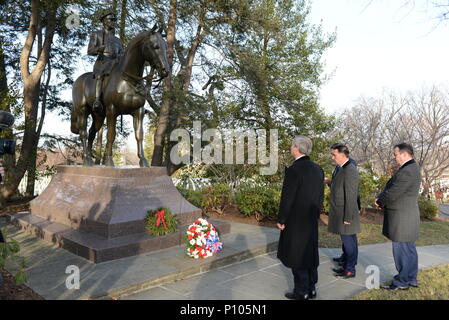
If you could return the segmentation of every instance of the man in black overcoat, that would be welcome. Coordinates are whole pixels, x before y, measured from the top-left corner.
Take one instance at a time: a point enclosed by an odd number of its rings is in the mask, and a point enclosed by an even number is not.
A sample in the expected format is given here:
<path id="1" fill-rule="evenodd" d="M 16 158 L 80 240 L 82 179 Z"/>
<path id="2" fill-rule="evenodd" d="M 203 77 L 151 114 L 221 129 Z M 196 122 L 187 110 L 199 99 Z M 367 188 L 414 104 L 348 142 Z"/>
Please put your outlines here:
<path id="1" fill-rule="evenodd" d="M 295 160 L 291 166 L 286 168 L 281 197 L 277 226 L 281 231 L 277 256 L 285 266 L 292 269 L 294 280 L 294 290 L 290 293 L 286 293 L 286 297 L 290 299 L 306 300 L 316 297 L 316 284 L 318 280 L 318 273 L 317 269 L 319 264 L 318 241 L 318 221 L 323 203 L 324 189 L 324 174 L 322 168 L 310 160 L 309 154 L 312 150 L 312 141 L 306 136 L 296 136 L 291 147 L 291 153 Z"/>

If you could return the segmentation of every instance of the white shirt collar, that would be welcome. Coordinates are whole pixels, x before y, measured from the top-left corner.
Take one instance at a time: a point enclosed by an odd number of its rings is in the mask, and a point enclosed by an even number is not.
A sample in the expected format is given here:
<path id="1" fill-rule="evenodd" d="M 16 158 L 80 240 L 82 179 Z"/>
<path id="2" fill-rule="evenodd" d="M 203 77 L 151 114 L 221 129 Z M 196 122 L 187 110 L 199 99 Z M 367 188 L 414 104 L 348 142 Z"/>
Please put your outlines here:
<path id="1" fill-rule="evenodd" d="M 340 167 L 342 168 L 349 160 L 349 157 L 348 160 L 343 163 Z"/>
<path id="2" fill-rule="evenodd" d="M 408 160 L 401 165 L 400 167 L 401 169 L 404 165 L 412 160 L 413 160 L 413 158 L 409 160 Z"/>
<path id="3" fill-rule="evenodd" d="M 302 155 L 298 157 L 295 159 L 295 161 L 305 156 L 307 155 Z"/>

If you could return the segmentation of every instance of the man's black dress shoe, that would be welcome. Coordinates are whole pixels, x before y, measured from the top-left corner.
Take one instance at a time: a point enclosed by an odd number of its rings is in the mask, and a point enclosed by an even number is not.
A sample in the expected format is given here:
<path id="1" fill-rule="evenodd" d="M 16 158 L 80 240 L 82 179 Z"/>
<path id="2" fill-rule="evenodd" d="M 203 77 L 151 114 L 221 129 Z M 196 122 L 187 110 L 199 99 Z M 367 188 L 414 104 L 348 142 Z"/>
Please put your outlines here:
<path id="1" fill-rule="evenodd" d="M 335 277 L 343 279 L 345 279 L 353 278 L 357 275 L 353 272 L 349 272 L 343 271 L 344 272 L 335 273 Z"/>
<path id="2" fill-rule="evenodd" d="M 309 299 L 313 299 L 316 298 L 317 294 L 316 290 L 311 290 L 313 291 L 309 291 Z"/>
<path id="3" fill-rule="evenodd" d="M 344 272 L 344 268 L 332 268 L 332 272 L 333 271 L 336 273 L 340 273 Z"/>
<path id="4" fill-rule="evenodd" d="M 336 257 L 332 259 L 334 260 L 332 261 L 339 262 L 344 262 L 344 259 L 341 257 Z"/>
<path id="5" fill-rule="evenodd" d="M 300 294 L 290 293 L 290 292 L 285 294 L 285 297 L 292 300 L 309 300 L 309 295 L 307 294 Z"/>
<path id="6" fill-rule="evenodd" d="M 382 289 L 394 291 L 399 290 L 406 290 L 409 288 L 407 287 L 402 287 L 391 284 L 392 285 L 381 286 L 380 288 Z"/>

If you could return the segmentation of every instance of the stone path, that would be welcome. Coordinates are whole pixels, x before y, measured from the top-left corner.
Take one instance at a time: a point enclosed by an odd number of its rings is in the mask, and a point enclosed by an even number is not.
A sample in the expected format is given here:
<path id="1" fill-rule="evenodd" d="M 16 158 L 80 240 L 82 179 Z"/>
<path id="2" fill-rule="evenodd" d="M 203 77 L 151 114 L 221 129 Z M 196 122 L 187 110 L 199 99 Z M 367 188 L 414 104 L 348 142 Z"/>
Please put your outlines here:
<path id="1" fill-rule="evenodd" d="M 225 244 L 223 251 L 211 258 L 198 261 L 190 258 L 185 253 L 185 246 L 180 246 L 117 260 L 94 264 L 89 261 L 34 236 L 30 235 L 15 227 L 9 226 L 11 236 L 18 241 L 21 247 L 20 254 L 26 258 L 27 272 L 29 279 L 28 286 L 46 299 L 84 299 L 105 298 L 133 293 L 159 284 L 181 279 L 205 271 L 234 263 L 276 250 L 279 233 L 278 229 L 235 223 L 231 223 L 231 233 L 222 235 L 221 239 Z M 80 273 L 80 288 L 76 290 L 67 288 L 66 281 L 71 272 L 66 272 L 68 266 L 76 266 Z M 15 272 L 16 268 L 11 264 L 7 264 L 6 269 L 11 272 Z M 6 226 L 6 221 L 4 217 L 0 217 L 0 227 Z"/>
<path id="2" fill-rule="evenodd" d="M 449 218 L 449 204 L 444 204 L 440 205 L 440 216 L 445 218 Z"/>
<path id="3" fill-rule="evenodd" d="M 166 299 L 200 300 L 212 299 L 259 300 L 268 299 L 273 300 L 284 299 L 284 293 L 292 290 L 293 282 L 291 271 L 280 264 L 276 257 L 277 242 L 279 237 L 279 231 L 275 229 L 236 223 L 231 223 L 231 233 L 223 235 L 224 250 L 213 257 L 199 261 L 187 257 L 182 246 L 113 261 L 95 264 L 26 233 L 11 226 L 11 235 L 21 244 L 21 254 L 26 257 L 29 280 L 27 285 L 46 299 L 96 299 L 116 297 L 122 299 Z M 377 265 L 380 270 L 380 282 L 390 280 L 396 272 L 392 255 L 391 243 L 360 246 L 356 278 L 347 280 L 333 278 L 331 258 L 341 254 L 340 249 L 320 249 L 320 260 L 318 290 L 318 299 L 348 299 L 364 290 L 366 280 L 369 275 L 364 273 L 368 265 Z M 449 245 L 418 247 L 420 269 L 449 263 Z M 66 268 L 72 264 L 80 269 L 80 290 L 69 290 L 66 286 Z M 5 220 L 0 217 L 0 227 L 5 226 Z M 14 271 L 14 266 L 6 265 L 7 270 Z"/>
<path id="4" fill-rule="evenodd" d="M 276 258 L 277 253 L 273 252 L 242 262 L 192 276 L 184 280 L 161 285 L 129 296 L 122 297 L 122 299 L 149 300 L 157 299 L 180 300 L 276 300 L 284 300 L 284 293 L 293 289 L 293 277 L 290 270 L 282 265 Z M 368 265 L 377 265 L 380 270 L 380 283 L 391 279 L 396 273 L 392 253 L 391 243 L 360 246 L 356 278 L 345 280 L 335 278 L 331 269 L 334 265 L 331 258 L 340 255 L 341 249 L 320 249 L 320 255 L 319 278 L 317 290 L 317 300 L 340 300 L 349 299 L 366 289 L 366 281 L 369 274 L 364 273 Z M 435 246 L 418 247 L 419 263 L 420 269 L 431 267 L 443 264 L 449 264 L 449 245 L 439 245 Z"/>

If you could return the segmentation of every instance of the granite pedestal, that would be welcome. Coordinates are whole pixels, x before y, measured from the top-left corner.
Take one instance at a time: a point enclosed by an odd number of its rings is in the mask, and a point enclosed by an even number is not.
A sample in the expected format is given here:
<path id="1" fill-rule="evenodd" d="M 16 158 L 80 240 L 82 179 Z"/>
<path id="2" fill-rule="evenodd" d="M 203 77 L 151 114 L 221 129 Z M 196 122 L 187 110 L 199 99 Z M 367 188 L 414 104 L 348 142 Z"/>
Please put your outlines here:
<path id="1" fill-rule="evenodd" d="M 96 263 L 118 259 L 143 253 L 167 248 L 181 244 L 187 226 L 201 216 L 201 210 L 192 205 L 180 194 L 167 174 L 165 167 L 138 168 L 114 168 L 98 166 L 93 167 L 71 166 L 59 166 L 49 185 L 42 194 L 30 202 L 30 212 L 10 215 L 10 220 L 33 234 L 52 242 L 69 251 Z M 154 210 L 162 206 L 167 207 L 177 218 L 179 231 L 165 236 L 150 236 L 145 229 L 145 218 L 148 210 Z M 216 227 L 220 233 L 228 233 L 231 226 L 227 223 L 219 223 Z"/>

